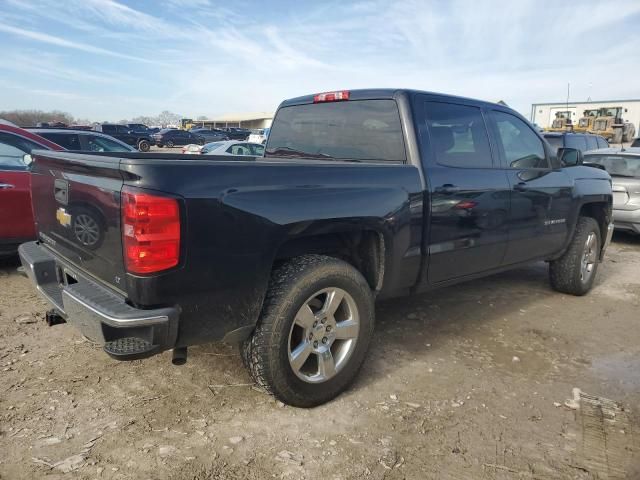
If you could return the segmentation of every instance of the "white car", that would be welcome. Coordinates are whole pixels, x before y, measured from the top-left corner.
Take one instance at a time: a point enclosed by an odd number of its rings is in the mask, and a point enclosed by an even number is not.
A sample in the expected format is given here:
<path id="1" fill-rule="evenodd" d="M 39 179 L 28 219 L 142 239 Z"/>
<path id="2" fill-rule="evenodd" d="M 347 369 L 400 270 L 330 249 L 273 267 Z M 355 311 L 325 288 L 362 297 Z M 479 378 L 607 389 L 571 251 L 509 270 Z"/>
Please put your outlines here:
<path id="1" fill-rule="evenodd" d="M 218 142 L 212 142 L 202 146 L 199 153 L 209 155 L 219 155 L 250 156 L 254 157 L 259 156 L 263 156 L 264 152 L 264 145 L 250 142 L 234 141 L 222 141 Z"/>
<path id="2" fill-rule="evenodd" d="M 266 142 L 269 134 L 270 128 L 260 129 L 252 130 L 248 138 L 248 141 L 254 143 L 263 144 L 263 146 Z"/>

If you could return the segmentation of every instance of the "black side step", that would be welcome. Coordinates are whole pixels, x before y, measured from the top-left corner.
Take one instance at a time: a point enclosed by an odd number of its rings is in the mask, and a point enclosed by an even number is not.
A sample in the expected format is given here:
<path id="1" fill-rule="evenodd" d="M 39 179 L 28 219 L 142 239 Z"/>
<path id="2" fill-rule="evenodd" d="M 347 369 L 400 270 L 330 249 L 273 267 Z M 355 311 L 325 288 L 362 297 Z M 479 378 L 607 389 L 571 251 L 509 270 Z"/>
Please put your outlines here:
<path id="1" fill-rule="evenodd" d="M 104 350 L 108 355 L 117 360 L 123 360 L 121 361 L 141 359 L 151 357 L 160 351 L 160 345 L 155 345 L 143 339 L 132 337 L 125 337 L 105 343 Z"/>

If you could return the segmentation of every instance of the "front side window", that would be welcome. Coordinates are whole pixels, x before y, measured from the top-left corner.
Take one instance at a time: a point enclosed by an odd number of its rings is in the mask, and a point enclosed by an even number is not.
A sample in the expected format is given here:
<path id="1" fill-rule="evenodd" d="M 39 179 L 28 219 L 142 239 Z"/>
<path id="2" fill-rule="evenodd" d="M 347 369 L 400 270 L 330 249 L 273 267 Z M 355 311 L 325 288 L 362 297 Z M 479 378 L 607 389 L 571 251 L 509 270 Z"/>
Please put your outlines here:
<path id="1" fill-rule="evenodd" d="M 87 145 L 87 150 L 95 152 L 128 152 L 132 151 L 130 148 L 112 140 L 103 137 L 92 135 L 86 135 L 85 138 Z"/>
<path id="2" fill-rule="evenodd" d="M 497 129 L 497 140 L 506 161 L 507 168 L 519 169 L 536 168 L 549 168 L 549 164 L 546 157 L 544 146 L 542 141 L 526 123 L 517 117 L 508 113 L 494 110 L 491 114 Z"/>
<path id="3" fill-rule="evenodd" d="M 228 148 L 226 152 L 231 154 L 234 155 L 248 155 L 246 156 L 252 155 L 251 150 L 250 150 L 248 145 L 246 144 L 234 144 Z"/>
<path id="4" fill-rule="evenodd" d="M 491 168 L 493 164 L 486 128 L 480 108 L 472 106 L 452 104 L 437 102 L 426 102 L 426 109 L 427 123 L 435 157 L 437 164 L 453 167 L 470 168 Z"/>
<path id="5" fill-rule="evenodd" d="M 331 159 L 387 161 L 401 162 L 406 159 L 403 136 L 398 108 L 394 100 L 382 99 L 380 100 L 356 100 L 298 105 L 283 107 L 278 111 L 271 130 L 265 156 L 270 157 L 291 157 L 319 159 Z"/>

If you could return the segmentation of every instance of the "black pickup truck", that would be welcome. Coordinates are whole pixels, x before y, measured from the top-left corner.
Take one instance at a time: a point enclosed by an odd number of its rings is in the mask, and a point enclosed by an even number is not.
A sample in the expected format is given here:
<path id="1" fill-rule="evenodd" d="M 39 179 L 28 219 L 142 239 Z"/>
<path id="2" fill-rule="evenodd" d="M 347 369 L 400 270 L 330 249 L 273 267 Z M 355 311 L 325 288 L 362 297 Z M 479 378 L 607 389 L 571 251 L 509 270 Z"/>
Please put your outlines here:
<path id="1" fill-rule="evenodd" d="M 283 402 L 297 406 L 314 406 L 332 399 L 348 386 L 363 363 L 374 327 L 374 299 L 422 292 L 539 261 L 548 261 L 552 288 L 562 292 L 581 296 L 591 289 L 599 263 L 611 238 L 612 182 L 607 172 L 581 164 L 581 152 L 564 148 L 557 154 L 524 118 L 505 106 L 469 99 L 409 90 L 363 90 L 324 93 L 284 101 L 277 111 L 263 158 L 125 153 L 89 154 L 41 151 L 34 153 L 32 192 L 39 241 L 21 245 L 19 254 L 30 279 L 55 308 L 46 316 L 51 323 L 69 321 L 116 359 L 131 360 L 173 349 L 174 364 L 186 361 L 186 347 L 213 341 L 236 342 L 255 381 Z"/>

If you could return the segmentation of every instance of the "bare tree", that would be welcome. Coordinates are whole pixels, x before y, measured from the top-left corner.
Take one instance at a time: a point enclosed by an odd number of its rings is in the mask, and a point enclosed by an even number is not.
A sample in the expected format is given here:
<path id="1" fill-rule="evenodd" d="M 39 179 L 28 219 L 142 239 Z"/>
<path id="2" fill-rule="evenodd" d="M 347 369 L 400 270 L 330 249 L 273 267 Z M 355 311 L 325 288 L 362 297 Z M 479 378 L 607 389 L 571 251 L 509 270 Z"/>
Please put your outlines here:
<path id="1" fill-rule="evenodd" d="M 35 126 L 39 123 L 43 122 L 50 123 L 55 123 L 60 122 L 69 125 L 74 123 L 74 117 L 69 113 L 58 111 L 52 111 L 48 112 L 37 110 L 14 110 L 12 111 L 0 111 L 0 117 L 11 122 L 23 127 Z"/>

